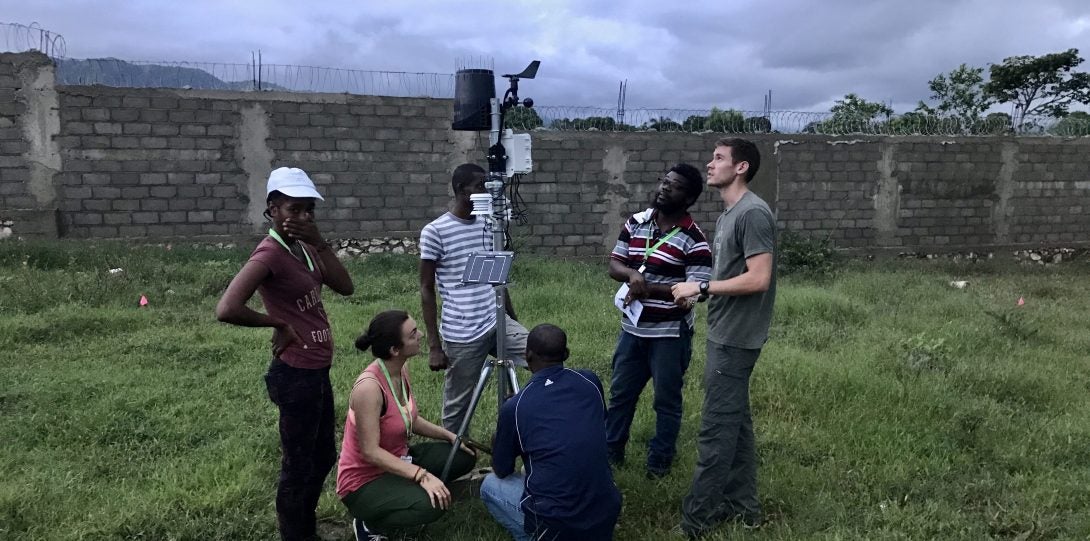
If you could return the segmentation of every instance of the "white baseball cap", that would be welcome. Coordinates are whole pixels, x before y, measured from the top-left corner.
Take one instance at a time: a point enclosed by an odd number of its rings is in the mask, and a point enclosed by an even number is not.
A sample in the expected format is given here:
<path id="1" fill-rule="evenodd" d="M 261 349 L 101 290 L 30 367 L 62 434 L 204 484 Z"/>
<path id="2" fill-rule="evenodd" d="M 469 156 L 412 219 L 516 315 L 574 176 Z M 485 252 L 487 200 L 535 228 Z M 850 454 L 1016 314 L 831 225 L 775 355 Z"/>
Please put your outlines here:
<path id="1" fill-rule="evenodd" d="M 303 170 L 298 168 L 280 167 L 270 173 L 267 184 L 267 194 L 278 191 L 290 197 L 324 199 L 317 190 L 313 182 Z"/>

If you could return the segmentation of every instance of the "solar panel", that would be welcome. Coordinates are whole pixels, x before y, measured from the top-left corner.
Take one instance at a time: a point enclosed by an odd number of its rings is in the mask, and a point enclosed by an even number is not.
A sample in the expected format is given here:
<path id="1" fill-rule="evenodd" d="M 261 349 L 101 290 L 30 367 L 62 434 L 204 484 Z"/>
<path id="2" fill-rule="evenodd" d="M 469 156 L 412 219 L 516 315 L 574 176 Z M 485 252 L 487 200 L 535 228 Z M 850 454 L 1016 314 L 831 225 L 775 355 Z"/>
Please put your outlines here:
<path id="1" fill-rule="evenodd" d="M 469 284 L 484 284 L 501 285 L 507 283 L 514 255 L 514 252 L 479 252 L 469 256 L 463 273 L 462 282 Z"/>

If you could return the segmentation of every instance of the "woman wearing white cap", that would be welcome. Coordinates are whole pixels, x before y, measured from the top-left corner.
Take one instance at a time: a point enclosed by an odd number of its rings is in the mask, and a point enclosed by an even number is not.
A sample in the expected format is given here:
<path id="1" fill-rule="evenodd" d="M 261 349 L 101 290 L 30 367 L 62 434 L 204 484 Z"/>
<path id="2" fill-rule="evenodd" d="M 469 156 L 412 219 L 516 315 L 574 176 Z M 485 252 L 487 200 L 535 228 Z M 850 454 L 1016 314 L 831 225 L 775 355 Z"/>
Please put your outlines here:
<path id="1" fill-rule="evenodd" d="M 283 167 L 270 172 L 267 187 L 267 207 L 265 214 L 272 226 L 228 287 L 216 308 L 217 319 L 224 322 L 247 327 L 273 327 L 272 360 L 265 378 L 269 397 L 278 406 L 282 459 L 276 501 L 279 531 L 283 541 L 315 538 L 315 510 L 325 478 L 336 461 L 333 397 L 329 377 L 333 346 L 329 322 L 321 300 L 321 291 L 323 284 L 342 295 L 351 295 L 354 287 L 350 276 L 318 231 L 314 219 L 315 201 L 323 199 L 306 173 L 300 169 Z M 247 308 L 247 303 L 256 291 L 261 295 L 266 314 Z"/>

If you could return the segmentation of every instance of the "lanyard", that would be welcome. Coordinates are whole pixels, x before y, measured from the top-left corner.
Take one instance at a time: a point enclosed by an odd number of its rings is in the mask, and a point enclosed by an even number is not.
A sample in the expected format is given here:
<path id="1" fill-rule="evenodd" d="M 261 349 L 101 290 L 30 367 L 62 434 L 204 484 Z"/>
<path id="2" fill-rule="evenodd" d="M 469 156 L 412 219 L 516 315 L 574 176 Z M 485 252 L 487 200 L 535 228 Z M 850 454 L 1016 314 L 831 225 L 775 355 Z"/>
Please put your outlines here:
<path id="1" fill-rule="evenodd" d="M 407 438 L 411 433 L 412 418 L 410 418 L 409 403 L 410 401 L 404 379 L 404 375 L 401 379 L 401 386 L 402 396 L 406 402 L 404 407 L 393 389 L 392 380 L 383 360 L 378 360 L 381 369 L 390 389 L 397 407 L 405 425 Z"/>
<path id="2" fill-rule="evenodd" d="M 645 265 L 647 260 L 654 251 L 660 246 L 675 235 L 680 229 L 680 226 L 675 226 L 668 234 L 663 237 L 656 243 L 652 246 L 645 249 L 645 257 L 644 259 Z"/>
<path id="3" fill-rule="evenodd" d="M 275 230 L 276 229 L 269 228 L 269 235 L 288 251 L 294 255 L 294 254 L 285 242 Z M 309 254 L 304 247 L 301 246 L 303 252 L 309 269 L 312 273 L 314 270 L 314 266 Z"/>

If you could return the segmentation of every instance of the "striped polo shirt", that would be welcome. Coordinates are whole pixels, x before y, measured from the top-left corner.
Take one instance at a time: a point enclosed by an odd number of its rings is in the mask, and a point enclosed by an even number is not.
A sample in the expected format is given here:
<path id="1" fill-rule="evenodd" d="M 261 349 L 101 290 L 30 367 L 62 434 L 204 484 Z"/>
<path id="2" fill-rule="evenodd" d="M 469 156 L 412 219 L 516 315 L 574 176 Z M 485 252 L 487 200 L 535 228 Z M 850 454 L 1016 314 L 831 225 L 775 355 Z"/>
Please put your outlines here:
<path id="1" fill-rule="evenodd" d="M 647 263 L 643 274 L 647 284 L 673 284 L 688 281 L 698 282 L 710 279 L 712 256 L 704 233 L 687 213 L 678 224 L 679 230 L 656 248 L 645 261 L 645 251 L 668 235 L 670 231 L 660 231 L 656 223 L 654 209 L 649 208 L 629 218 L 623 228 L 610 257 L 634 270 Z M 694 325 L 695 316 L 692 310 L 675 305 L 672 301 L 648 298 L 640 300 L 644 307 L 638 325 L 633 325 L 626 315 L 622 315 L 622 330 L 636 336 L 651 338 L 680 336 L 680 325 L 683 320 L 691 329 Z"/>
<path id="2" fill-rule="evenodd" d="M 465 264 L 471 254 L 492 249 L 492 233 L 486 229 L 486 221 L 482 219 L 464 220 L 448 212 L 425 226 L 422 230 L 419 243 L 421 259 L 435 261 L 437 287 L 442 300 L 440 332 L 444 340 L 456 343 L 466 343 L 475 341 L 492 329 L 496 321 L 496 302 L 493 287 L 488 284 L 462 284 L 462 277 Z"/>

